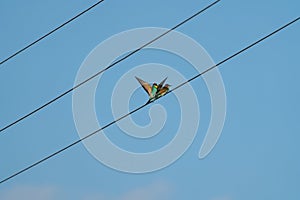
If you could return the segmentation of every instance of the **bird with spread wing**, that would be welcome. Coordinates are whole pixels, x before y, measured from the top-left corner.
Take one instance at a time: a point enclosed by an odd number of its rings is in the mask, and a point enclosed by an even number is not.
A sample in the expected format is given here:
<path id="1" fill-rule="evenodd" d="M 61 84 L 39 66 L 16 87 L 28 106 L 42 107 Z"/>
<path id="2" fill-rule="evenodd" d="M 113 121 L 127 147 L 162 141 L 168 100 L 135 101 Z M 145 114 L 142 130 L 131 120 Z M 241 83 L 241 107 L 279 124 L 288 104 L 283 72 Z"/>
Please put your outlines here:
<path id="1" fill-rule="evenodd" d="M 167 77 L 163 80 L 161 82 L 158 86 L 157 83 L 153 83 L 152 86 L 148 83 L 137 77 L 135 77 L 149 96 L 149 101 L 147 102 L 151 102 L 154 101 L 162 96 L 163 96 L 169 91 L 169 87 L 172 85 L 166 84 L 164 86 L 165 80 L 166 82 Z"/>

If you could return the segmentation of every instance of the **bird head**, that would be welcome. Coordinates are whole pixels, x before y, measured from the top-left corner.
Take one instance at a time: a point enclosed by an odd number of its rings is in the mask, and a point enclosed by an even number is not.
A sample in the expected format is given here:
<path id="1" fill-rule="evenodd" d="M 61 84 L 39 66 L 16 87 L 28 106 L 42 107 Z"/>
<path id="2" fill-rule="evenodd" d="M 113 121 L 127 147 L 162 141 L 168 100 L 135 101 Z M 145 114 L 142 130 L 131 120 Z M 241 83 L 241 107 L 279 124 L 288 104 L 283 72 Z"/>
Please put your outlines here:
<path id="1" fill-rule="evenodd" d="M 158 88 L 158 87 L 157 83 L 153 83 L 153 87 Z"/>
<path id="2" fill-rule="evenodd" d="M 164 87 L 168 88 L 172 86 L 168 84 L 164 84 L 166 85 Z"/>

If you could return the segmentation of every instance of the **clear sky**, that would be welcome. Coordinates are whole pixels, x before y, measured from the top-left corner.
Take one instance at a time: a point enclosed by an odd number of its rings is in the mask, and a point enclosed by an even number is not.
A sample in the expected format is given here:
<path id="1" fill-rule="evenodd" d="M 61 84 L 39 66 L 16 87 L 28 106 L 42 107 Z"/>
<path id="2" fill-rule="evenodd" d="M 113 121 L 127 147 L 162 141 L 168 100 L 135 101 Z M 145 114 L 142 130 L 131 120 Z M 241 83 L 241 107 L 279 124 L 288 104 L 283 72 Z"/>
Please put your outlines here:
<path id="1" fill-rule="evenodd" d="M 201 112 L 199 127 L 196 137 L 189 149 L 174 163 L 164 169 L 144 174 L 134 174 L 117 171 L 102 164 L 90 154 L 82 143 L 14 178 L 0 186 L 0 200 L 25 199 L 75 199 L 84 200 L 105 199 L 120 200 L 201 199 L 206 200 L 299 199 L 300 159 L 299 155 L 300 135 L 299 115 L 300 111 L 299 46 L 300 22 L 275 35 L 248 51 L 224 64 L 219 68 L 225 86 L 227 99 L 227 110 L 225 124 L 220 139 L 211 153 L 202 160 L 198 160 L 198 152 L 209 124 L 211 112 L 209 94 L 203 79 L 199 78 L 191 84 L 195 90 Z M 139 1 L 135 0 L 123 1 L 106 0 L 104 3 L 14 58 L 0 66 L 0 128 L 4 126 L 73 86 L 79 68 L 86 57 L 98 44 L 115 34 L 134 28 L 153 27 L 169 28 L 207 5 L 213 1 Z M 300 2 L 295 0 L 281 1 L 229 1 L 224 0 L 178 29 L 202 45 L 216 63 L 300 15 Z M 78 139 L 79 139 L 72 114 L 72 95 L 70 94 L 0 134 L 0 180 L 4 178 Z M 82 1 L 36 1 L 32 0 L 22 1 L 0 1 L 0 59 L 3 59 L 94 3 L 92 0 Z M 187 79 L 198 73 L 183 60 L 164 52 L 144 50 L 105 73 L 97 88 L 95 108 L 101 125 L 113 120 L 110 104 L 111 90 L 121 76 L 136 66 L 147 63 L 158 63 L 167 65 L 181 72 Z M 167 119 L 164 129 L 157 136 L 147 139 L 137 139 L 127 136 L 115 125 L 108 128 L 106 134 L 114 143 L 127 150 L 140 152 L 154 150 L 165 145 L 174 136 L 180 120 L 180 110 L 172 94 L 154 103 L 166 107 Z M 135 92 L 130 100 L 130 110 L 147 100 L 145 93 L 140 89 Z M 149 123 L 148 106 L 131 117 L 141 126 Z"/>

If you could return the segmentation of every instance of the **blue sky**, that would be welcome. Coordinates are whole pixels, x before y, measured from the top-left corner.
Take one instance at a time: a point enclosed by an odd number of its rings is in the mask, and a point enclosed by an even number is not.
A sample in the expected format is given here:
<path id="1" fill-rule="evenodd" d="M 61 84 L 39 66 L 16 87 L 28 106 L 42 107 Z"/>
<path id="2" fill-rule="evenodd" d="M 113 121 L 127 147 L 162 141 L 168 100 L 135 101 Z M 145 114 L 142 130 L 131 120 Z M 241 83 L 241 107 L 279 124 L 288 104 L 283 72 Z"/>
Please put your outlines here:
<path id="1" fill-rule="evenodd" d="M 183 156 L 169 167 L 148 174 L 130 174 L 117 171 L 105 166 L 98 161 L 80 144 L 1 185 L 0 199 L 111 199 L 115 200 L 140 199 L 203 199 L 208 200 L 299 199 L 300 160 L 299 155 L 300 127 L 298 120 L 300 111 L 299 72 L 299 43 L 300 27 L 299 22 L 221 66 L 220 71 L 225 85 L 227 100 L 227 114 L 224 128 L 219 141 L 209 156 L 202 160 L 198 160 L 198 152 L 203 140 L 210 118 L 210 106 L 209 95 L 202 79 L 195 80 L 191 85 L 195 88 L 201 109 L 201 119 L 197 135 L 193 143 Z M 0 66 L 0 88 L 1 92 L 0 105 L 0 126 L 2 127 L 68 89 L 73 85 L 78 70 L 85 57 L 101 42 L 113 35 L 132 28 L 151 27 L 160 27 L 169 28 L 207 5 L 212 1 L 113 1 L 107 0 L 96 8 L 11 60 Z M 205 48 L 216 63 L 298 16 L 300 4 L 297 0 L 281 1 L 223 1 L 178 29 L 195 40 Z M 79 138 L 74 124 L 72 112 L 72 95 L 69 95 L 0 134 L 0 179 L 4 178 Z M 0 56 L 1 60 L 94 3 L 96 1 L 51 1 L 45 2 L 29 0 L 25 2 L 12 0 L 0 2 Z M 113 121 L 111 112 L 107 107 L 109 100 L 107 86 L 113 85 L 120 76 L 137 64 L 156 62 L 170 65 L 179 70 L 189 79 L 197 72 L 187 66 L 180 67 L 186 63 L 176 57 L 145 50 L 118 65 L 103 76 L 103 85 L 99 85 L 97 91 L 97 100 L 104 94 L 103 104 L 96 104 L 97 116 L 103 119 L 103 123 Z M 178 105 L 173 105 L 172 94 L 156 102 L 166 107 L 169 116 L 160 140 L 151 141 L 143 140 L 141 145 L 123 135 L 115 124 L 106 131 L 112 134 L 111 139 L 125 148 L 138 151 L 146 144 L 148 149 L 154 149 L 165 144 L 172 136 L 174 125 L 178 124 Z M 149 107 L 132 116 L 141 125 L 148 123 L 150 119 L 141 117 L 147 115 Z M 145 94 L 139 89 L 130 100 L 132 108 L 139 103 L 134 102 L 134 97 Z"/>

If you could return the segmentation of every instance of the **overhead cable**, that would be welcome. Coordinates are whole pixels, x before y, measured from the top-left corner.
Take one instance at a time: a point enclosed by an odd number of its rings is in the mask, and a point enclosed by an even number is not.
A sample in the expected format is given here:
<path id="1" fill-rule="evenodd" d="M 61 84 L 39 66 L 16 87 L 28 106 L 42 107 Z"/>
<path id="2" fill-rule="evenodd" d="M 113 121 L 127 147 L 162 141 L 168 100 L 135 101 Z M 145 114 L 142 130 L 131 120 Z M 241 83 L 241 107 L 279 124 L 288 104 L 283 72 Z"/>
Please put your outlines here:
<path id="1" fill-rule="evenodd" d="M 126 114 L 109 123 L 102 127 L 97 130 L 96 130 L 84 137 L 78 140 L 59 150 L 32 164 L 25 168 L 15 173 L 0 181 L 0 185 L 1 184 L 26 171 L 36 166 L 57 155 L 63 152 L 73 146 L 90 137 L 103 130 L 119 121 L 128 116 L 134 113 L 153 102 L 147 102 L 146 104 L 142 105 Z M 269 37 L 291 25 L 300 19 L 300 17 L 297 18 L 279 28 L 267 35 L 247 46 L 221 61 L 215 65 L 212 66 L 200 73 L 186 81 L 180 84 L 173 89 L 168 92 L 164 97 L 168 94 L 172 92 L 186 84 L 192 81 L 206 73 L 226 62 L 240 54 L 263 41 Z"/>
<path id="2" fill-rule="evenodd" d="M 147 46 L 151 44 L 170 32 L 175 29 L 179 27 L 192 19 L 200 14 L 220 1 L 221 0 L 217 0 L 201 10 L 179 23 L 170 29 L 159 35 L 153 39 L 125 56 L 117 60 L 100 71 L 83 81 L 74 86 L 56 97 L 45 103 L 39 107 L 28 113 L 19 118 L 7 125 L 0 129 L 0 133 L 2 132 L 8 128 L 16 124 L 30 116 L 42 109 L 53 103 L 71 92 L 77 88 L 88 82 L 101 74 L 107 70 L 138 52 Z"/>
<path id="3" fill-rule="evenodd" d="M 0 66 L 6 62 L 19 54 L 37 43 L 42 40 L 46 38 L 48 36 L 52 34 L 63 27 L 71 22 L 82 15 L 98 5 L 104 1 L 105 0 L 101 0 L 86 9 L 70 19 L 47 33 L 34 41 L 30 43 L 24 47 L 17 51 L 0 62 Z"/>

